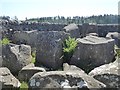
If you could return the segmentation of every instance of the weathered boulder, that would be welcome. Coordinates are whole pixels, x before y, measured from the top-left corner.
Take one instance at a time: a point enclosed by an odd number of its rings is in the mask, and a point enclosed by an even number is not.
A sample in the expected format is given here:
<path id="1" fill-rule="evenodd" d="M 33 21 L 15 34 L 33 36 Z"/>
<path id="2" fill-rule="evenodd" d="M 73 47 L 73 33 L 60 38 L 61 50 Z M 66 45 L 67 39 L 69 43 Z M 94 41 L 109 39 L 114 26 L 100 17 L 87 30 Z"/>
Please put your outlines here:
<path id="1" fill-rule="evenodd" d="M 43 72 L 47 71 L 43 68 L 39 67 L 34 67 L 36 66 L 32 63 L 22 68 L 18 75 L 19 79 L 19 80 L 24 81 L 28 81 L 35 73 L 39 72 Z"/>
<path id="2" fill-rule="evenodd" d="M 79 29 L 77 25 L 73 23 L 74 24 L 68 24 L 70 25 L 66 26 L 63 28 L 65 32 L 69 33 L 72 38 L 76 38 L 80 37 L 80 33 Z"/>
<path id="3" fill-rule="evenodd" d="M 31 61 L 31 47 L 27 45 L 21 44 L 22 45 L 8 44 L 7 45 L 3 45 L 2 48 L 2 57 L 3 59 L 2 66 L 6 67 L 13 73 L 18 73 L 24 66 L 28 65 Z"/>
<path id="4" fill-rule="evenodd" d="M 15 31 L 12 35 L 12 42 L 16 43 L 17 44 L 26 44 L 31 46 L 34 47 L 36 46 L 37 36 L 37 32 L 39 31 L 35 30 L 31 30 L 33 31 Z"/>
<path id="5" fill-rule="evenodd" d="M 37 44 L 36 49 L 37 47 L 36 54 L 36 61 L 35 65 L 38 66 L 42 65 L 48 68 L 55 69 L 57 69 L 62 66 L 63 61 L 62 58 L 62 46 L 64 39 L 68 37 L 68 34 L 64 33 L 66 32 L 60 31 L 42 31 L 38 32 L 37 40 Z"/>
<path id="6" fill-rule="evenodd" d="M 0 83 L 2 84 L 2 88 L 3 90 L 6 89 L 10 89 L 15 88 L 13 89 L 17 88 L 16 89 L 20 87 L 21 84 L 20 84 L 19 80 L 14 77 L 11 73 L 9 69 L 5 67 L 1 67 L 0 70 Z"/>
<path id="7" fill-rule="evenodd" d="M 76 71 L 80 72 L 85 73 L 82 69 L 79 68 L 74 65 L 69 65 L 68 63 L 64 63 L 63 66 L 63 71 Z"/>
<path id="8" fill-rule="evenodd" d="M 103 83 L 108 87 L 106 88 L 120 88 L 120 72 L 119 74 L 120 68 L 120 59 L 116 60 L 115 62 L 108 64 L 103 65 L 92 70 L 89 74 L 89 75 L 93 77 L 99 81 Z"/>
<path id="9" fill-rule="evenodd" d="M 78 40 L 77 38 L 78 44 L 72 57 L 70 63 L 71 64 L 75 65 L 79 67 L 87 72 L 89 71 L 89 70 L 94 68 L 103 64 L 109 63 L 113 60 L 114 56 L 114 40 L 112 39 L 100 38 L 100 37 L 89 35 L 91 36 L 87 36 L 81 39 L 79 37 Z M 86 71 L 87 69 L 88 71 Z"/>
<path id="10" fill-rule="evenodd" d="M 37 88 L 43 88 L 41 89 L 46 88 L 102 88 L 107 87 L 104 84 L 98 81 L 93 78 L 82 72 L 76 71 L 51 71 L 47 72 L 41 72 L 34 74 L 34 75 L 29 81 L 29 87 L 31 90 Z"/>
<path id="11" fill-rule="evenodd" d="M 98 36 L 101 37 L 106 37 L 107 33 L 108 35 L 109 30 L 110 29 L 105 27 L 108 25 L 104 25 L 102 24 L 98 26 Z"/>
<path id="12" fill-rule="evenodd" d="M 119 47 L 120 47 L 120 33 L 116 32 L 110 32 L 105 36 L 108 38 L 114 39 L 115 40 L 115 44 Z"/>
<path id="13" fill-rule="evenodd" d="M 83 23 L 82 27 L 80 33 L 81 31 L 81 37 L 84 37 L 88 35 L 86 34 L 93 33 L 98 33 L 98 26 L 95 24 L 91 24 L 91 25 L 88 23 Z"/>

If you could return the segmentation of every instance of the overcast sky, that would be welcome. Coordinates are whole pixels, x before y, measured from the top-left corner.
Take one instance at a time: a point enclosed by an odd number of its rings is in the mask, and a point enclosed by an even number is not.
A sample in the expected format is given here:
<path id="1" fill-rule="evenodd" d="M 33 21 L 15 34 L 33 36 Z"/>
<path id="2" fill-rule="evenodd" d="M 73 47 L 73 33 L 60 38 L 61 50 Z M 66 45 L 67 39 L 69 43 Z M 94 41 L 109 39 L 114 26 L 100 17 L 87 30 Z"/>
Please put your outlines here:
<path id="1" fill-rule="evenodd" d="M 31 18 L 36 17 L 41 17 L 52 16 L 56 16 L 60 15 L 61 16 L 89 16 L 93 15 L 114 14 L 118 14 L 118 1 L 120 0 L 0 0 L 0 16 L 7 15 L 12 17 L 16 16 L 20 19 L 25 19 L 25 17 Z"/>

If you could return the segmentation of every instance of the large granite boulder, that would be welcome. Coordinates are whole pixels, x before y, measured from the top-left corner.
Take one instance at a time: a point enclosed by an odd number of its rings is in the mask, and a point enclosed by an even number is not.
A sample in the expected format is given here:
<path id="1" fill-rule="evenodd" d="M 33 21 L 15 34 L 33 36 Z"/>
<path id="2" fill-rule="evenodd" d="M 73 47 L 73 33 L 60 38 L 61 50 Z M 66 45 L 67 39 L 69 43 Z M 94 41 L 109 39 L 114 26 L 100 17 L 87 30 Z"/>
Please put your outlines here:
<path id="1" fill-rule="evenodd" d="M 110 32 L 105 36 L 108 38 L 114 39 L 115 40 L 115 44 L 119 47 L 120 47 L 120 33 L 116 32 Z"/>
<path id="2" fill-rule="evenodd" d="M 8 44 L 7 45 L 3 45 L 2 48 L 2 57 L 3 59 L 2 66 L 6 67 L 13 73 L 18 73 L 24 66 L 28 65 L 31 61 L 31 47 L 27 45 L 21 44 L 22 45 Z"/>
<path id="3" fill-rule="evenodd" d="M 102 83 L 98 81 L 84 73 L 79 71 L 51 71 L 47 72 L 41 72 L 34 74 L 34 75 L 29 81 L 29 85 L 28 83 L 30 90 L 37 89 L 39 90 L 40 87 L 42 89 L 47 88 L 90 88 L 88 89 L 93 88 L 91 89 L 96 88 L 105 88 L 106 86 Z"/>
<path id="4" fill-rule="evenodd" d="M 46 70 L 44 68 L 40 67 L 34 67 L 36 66 L 32 63 L 26 66 L 21 69 L 18 75 L 20 81 L 28 81 L 35 73 L 40 72 L 45 72 Z"/>
<path id="5" fill-rule="evenodd" d="M 106 64 L 96 68 L 89 73 L 89 75 L 93 77 L 99 81 L 103 83 L 108 87 L 106 88 L 120 88 L 120 72 L 119 74 L 120 70 L 120 59 L 118 59 L 114 62 L 109 64 Z"/>
<path id="6" fill-rule="evenodd" d="M 62 66 L 63 61 L 62 58 L 62 46 L 64 39 L 68 37 L 68 34 L 64 33 L 66 32 L 60 31 L 41 31 L 38 33 L 37 40 L 37 44 L 36 49 L 37 47 L 36 54 L 36 61 L 35 65 L 38 66 L 42 65 L 48 68 L 55 69 L 57 69 Z"/>
<path id="7" fill-rule="evenodd" d="M 79 29 L 77 25 L 73 23 L 74 24 L 68 24 L 70 25 L 66 26 L 63 28 L 65 32 L 69 33 L 72 38 L 76 38 L 80 37 L 80 33 Z"/>
<path id="8" fill-rule="evenodd" d="M 14 77 L 11 73 L 9 69 L 5 67 L 1 67 L 0 70 L 0 83 L 2 84 L 2 88 L 3 90 L 6 89 L 6 90 L 10 89 L 13 90 L 11 89 L 16 89 L 20 87 L 21 84 L 20 84 L 19 80 Z"/>
<path id="9" fill-rule="evenodd" d="M 32 46 L 30 47 L 35 47 L 36 46 L 37 36 L 37 32 L 39 31 L 35 30 L 31 30 L 33 31 L 15 31 L 12 35 L 12 42 L 13 42 L 17 44 L 26 44 Z"/>
<path id="10" fill-rule="evenodd" d="M 103 64 L 109 63 L 113 60 L 114 56 L 114 40 L 112 39 L 101 38 L 96 36 L 94 36 L 90 35 L 92 36 L 87 36 L 81 39 L 79 37 L 78 40 L 77 38 L 78 44 L 72 57 L 70 63 L 71 64 L 75 65 L 79 67 L 87 72 L 90 70 L 94 68 Z M 87 69 L 88 71 L 86 71 Z"/>

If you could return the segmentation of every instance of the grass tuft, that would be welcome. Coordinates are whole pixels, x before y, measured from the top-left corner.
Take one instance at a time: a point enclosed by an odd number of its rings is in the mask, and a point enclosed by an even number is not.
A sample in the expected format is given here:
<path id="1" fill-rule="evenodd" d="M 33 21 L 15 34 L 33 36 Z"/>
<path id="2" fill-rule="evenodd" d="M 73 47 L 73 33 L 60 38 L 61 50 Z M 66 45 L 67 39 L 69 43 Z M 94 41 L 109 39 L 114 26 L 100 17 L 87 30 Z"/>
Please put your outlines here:
<path id="1" fill-rule="evenodd" d="M 27 82 L 22 82 L 20 88 L 20 90 L 24 90 L 22 89 L 27 90 L 28 90 L 28 86 Z"/>

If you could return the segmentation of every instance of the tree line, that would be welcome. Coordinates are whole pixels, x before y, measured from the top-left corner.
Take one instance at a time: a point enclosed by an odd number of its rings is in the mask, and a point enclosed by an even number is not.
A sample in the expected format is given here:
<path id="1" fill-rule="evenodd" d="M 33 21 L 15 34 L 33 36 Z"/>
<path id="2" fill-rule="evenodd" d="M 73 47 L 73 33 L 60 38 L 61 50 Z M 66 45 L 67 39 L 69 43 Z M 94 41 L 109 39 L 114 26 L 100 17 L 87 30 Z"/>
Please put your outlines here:
<path id="1" fill-rule="evenodd" d="M 57 24 L 55 23 L 60 24 L 68 24 L 72 23 L 79 24 L 88 23 L 103 24 L 118 24 L 118 15 L 114 15 L 110 14 L 111 15 L 105 14 L 104 15 L 100 15 L 96 16 L 92 15 L 94 16 L 85 17 L 81 16 L 83 17 L 78 16 L 70 17 L 66 17 L 66 18 L 63 16 L 48 17 L 33 18 L 27 19 L 27 17 L 25 21 L 30 22 L 36 22 L 41 23 L 39 22 L 44 23 L 48 23 Z"/>
<path id="2" fill-rule="evenodd" d="M 78 16 L 68 17 L 61 16 L 47 17 L 33 18 L 27 19 L 27 16 L 23 22 L 30 22 L 43 23 L 58 24 L 68 24 L 72 23 L 79 24 L 87 23 L 102 24 L 118 24 L 118 23 L 120 20 L 120 16 L 119 15 L 115 15 L 109 14 L 111 15 L 106 14 L 102 15 L 99 15 L 95 16 L 95 15 L 87 17 L 80 16 L 82 17 Z M 10 20 L 10 17 L 8 16 L 0 16 L 0 19 Z M 16 15 L 14 19 L 12 20 L 17 21 L 18 21 L 18 19 Z"/>

